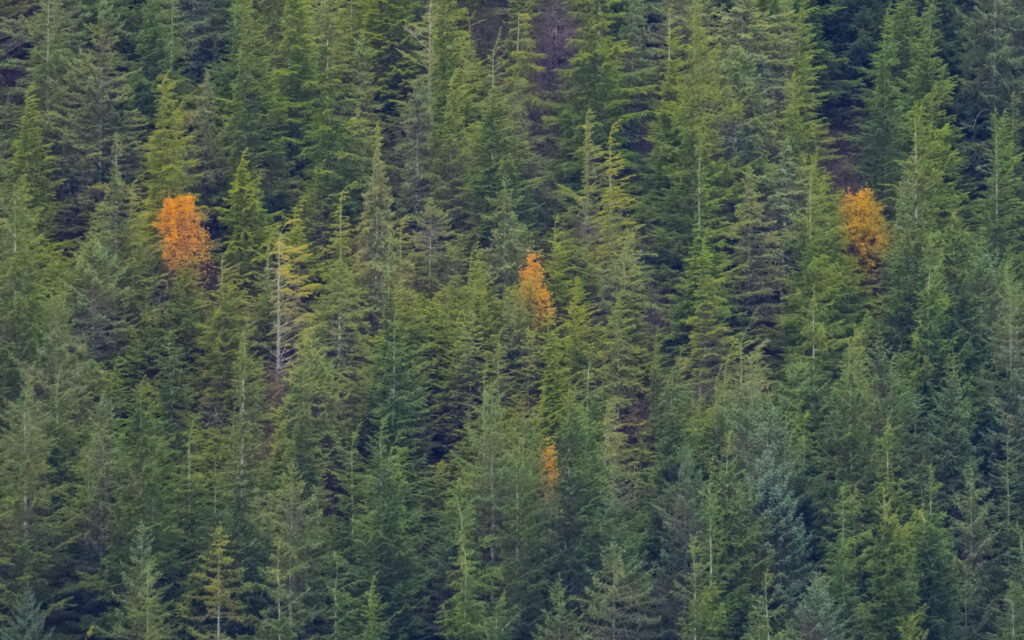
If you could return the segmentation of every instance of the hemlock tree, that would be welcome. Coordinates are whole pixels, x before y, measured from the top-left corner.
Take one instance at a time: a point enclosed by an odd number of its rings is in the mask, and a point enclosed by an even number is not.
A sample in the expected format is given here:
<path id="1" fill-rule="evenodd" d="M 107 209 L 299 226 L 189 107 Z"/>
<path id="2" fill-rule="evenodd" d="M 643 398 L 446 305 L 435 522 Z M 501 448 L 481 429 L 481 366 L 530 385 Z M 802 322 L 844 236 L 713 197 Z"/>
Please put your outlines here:
<path id="1" fill-rule="evenodd" d="M 602 566 L 592 585 L 587 588 L 583 613 L 582 626 L 586 637 L 604 640 L 616 640 L 628 638 L 649 638 L 652 632 L 654 620 L 646 610 L 650 584 L 649 578 L 641 567 L 633 560 L 627 560 L 623 550 L 613 543 L 602 554 Z"/>
<path id="2" fill-rule="evenodd" d="M 246 629 L 244 608 L 239 598 L 243 584 L 242 575 L 227 551 L 228 540 L 222 527 L 218 525 L 213 532 L 211 543 L 199 557 L 197 567 L 189 574 L 179 610 L 189 636 L 198 640 L 229 638 Z"/>
<path id="3" fill-rule="evenodd" d="M 152 549 L 150 537 L 145 528 L 139 527 L 134 533 L 129 561 L 122 575 L 122 591 L 117 595 L 118 607 L 113 614 L 111 634 L 114 638 L 148 640 L 166 640 L 174 637 L 175 633 L 170 603 L 165 600 L 165 588 L 158 585 L 161 578 Z"/>
<path id="4" fill-rule="evenodd" d="M 45 623 L 47 616 L 46 610 L 38 603 L 30 590 L 24 590 L 12 600 L 11 614 L 0 629 L 0 640 L 48 640 L 52 639 L 52 634 L 45 629 Z"/>
<path id="5" fill-rule="evenodd" d="M 193 183 L 192 172 L 196 165 L 193 155 L 193 135 L 188 126 L 188 115 L 183 99 L 177 94 L 179 82 L 167 74 L 161 76 L 158 89 L 155 127 L 145 145 L 145 166 L 147 181 L 147 208 L 152 211 L 159 209 L 165 198 L 188 193 Z"/>
<path id="6" fill-rule="evenodd" d="M 1024 525 L 1024 336 L 1023 9 L 1019 0 L 565 0 L 89 0 L 6 0 L 0 29 L 0 640 L 44 637 L 383 638 L 789 640 L 1024 638 L 1024 594 L 1019 573 Z"/>
<path id="7" fill-rule="evenodd" d="M 253 169 L 246 149 L 242 153 L 228 195 L 227 207 L 220 216 L 220 220 L 225 224 L 228 230 L 226 246 L 223 255 L 226 265 L 234 267 L 242 282 L 250 284 L 266 258 L 270 236 L 270 227 L 271 221 L 263 205 L 263 195 L 260 178 Z"/>

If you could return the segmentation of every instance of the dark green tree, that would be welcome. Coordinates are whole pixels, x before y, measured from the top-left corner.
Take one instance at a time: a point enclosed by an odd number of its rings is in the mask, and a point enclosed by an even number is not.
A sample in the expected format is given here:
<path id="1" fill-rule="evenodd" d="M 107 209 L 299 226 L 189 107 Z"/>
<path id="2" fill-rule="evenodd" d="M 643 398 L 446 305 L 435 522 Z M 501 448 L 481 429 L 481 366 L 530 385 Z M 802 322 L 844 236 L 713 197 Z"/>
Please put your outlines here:
<path id="1" fill-rule="evenodd" d="M 242 282 L 249 282 L 256 276 L 266 259 L 268 248 L 269 234 L 271 220 L 263 205 L 263 196 L 260 177 L 253 169 L 250 162 L 247 149 L 243 151 L 228 193 L 227 207 L 219 218 L 227 228 L 227 240 L 223 256 L 226 265 L 234 267 Z"/>
<path id="2" fill-rule="evenodd" d="M 0 637 L 4 640 L 50 640 L 52 634 L 45 630 L 47 612 L 38 602 L 30 590 L 25 590 L 14 598 L 11 608 L 11 614 L 0 629 Z"/>

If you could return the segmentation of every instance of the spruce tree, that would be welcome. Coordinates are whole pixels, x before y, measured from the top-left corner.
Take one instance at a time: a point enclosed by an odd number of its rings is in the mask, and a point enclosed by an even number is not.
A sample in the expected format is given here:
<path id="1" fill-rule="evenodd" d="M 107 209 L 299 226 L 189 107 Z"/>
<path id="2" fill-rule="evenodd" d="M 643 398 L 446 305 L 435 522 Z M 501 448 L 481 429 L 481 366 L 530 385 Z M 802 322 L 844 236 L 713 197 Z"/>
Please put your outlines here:
<path id="1" fill-rule="evenodd" d="M 5 169 L 4 182 L 8 190 L 19 192 L 24 207 L 28 208 L 36 222 L 37 231 L 51 238 L 66 237 L 61 218 L 61 207 L 57 202 L 55 189 L 57 185 L 53 180 L 55 162 L 51 145 L 47 139 L 45 127 L 44 114 L 41 110 L 36 88 L 30 85 L 26 91 L 17 129 L 17 133 L 11 142 L 11 158 Z"/>
<path id="2" fill-rule="evenodd" d="M 1010 578 L 1007 582 L 1005 591 L 1000 602 L 1001 610 L 994 635 L 992 637 L 1002 640 L 1015 640 L 1020 637 L 1022 633 L 1020 616 L 1021 608 L 1024 604 L 1024 589 L 1018 579 Z"/>
<path id="3" fill-rule="evenodd" d="M 179 70 L 180 62 L 186 55 L 186 35 L 187 23 L 181 0 L 146 0 L 138 8 L 140 27 L 135 39 L 137 53 L 141 60 L 141 70 L 146 80 L 152 81 L 161 75 L 175 73 Z"/>
<path id="4" fill-rule="evenodd" d="M 549 606 L 544 613 L 533 636 L 538 640 L 567 640 L 580 637 L 582 632 L 579 616 L 569 607 L 564 588 L 559 581 L 552 581 L 549 595 Z"/>
<path id="5" fill-rule="evenodd" d="M 1006 0 L 984 0 L 973 5 L 963 16 L 959 35 L 964 44 L 958 60 L 964 90 L 958 98 L 959 110 L 963 115 L 963 121 L 970 124 L 968 132 L 974 138 L 978 138 L 988 119 L 988 129 L 995 137 L 996 120 L 988 116 L 1007 108 L 1014 99 L 1014 86 L 1024 71 L 1024 59 L 1019 52 L 1020 34 L 1024 27 L 1024 13 L 1019 6 Z"/>
<path id="6" fill-rule="evenodd" d="M 786 628 L 787 635 L 795 640 L 844 640 L 850 637 L 845 620 L 830 594 L 827 576 L 819 574 L 812 578 L 807 589 L 794 609 L 791 619 Z"/>
<path id="7" fill-rule="evenodd" d="M 263 277 L 263 292 L 266 308 L 269 312 L 270 320 L 268 329 L 272 362 L 275 378 L 282 380 L 289 364 L 296 355 L 296 340 L 310 319 L 308 301 L 318 289 L 318 284 L 310 278 L 309 271 L 310 254 L 307 239 L 299 218 L 293 216 L 271 231 L 271 246 Z"/>
<path id="8" fill-rule="evenodd" d="M 376 581 L 374 578 L 366 592 L 366 599 L 362 611 L 362 627 L 359 636 L 359 640 L 385 640 L 388 636 L 389 625 L 388 621 L 384 616 L 384 609 L 376 585 Z"/>
<path id="9" fill-rule="evenodd" d="M 56 521 L 54 517 L 55 497 L 55 471 L 50 461 L 55 443 L 52 431 L 47 429 L 48 417 L 35 381 L 30 376 L 16 401 L 8 405 L 4 421 L 9 427 L 2 436 L 0 467 L 2 482 L 3 521 L 4 541 L 0 547 L 4 568 L 2 572 L 4 589 L 11 592 L 3 599 L 13 601 L 16 593 L 27 590 L 34 593 L 49 582 L 48 573 L 56 559 L 55 555 L 44 550 L 54 539 Z"/>
<path id="10" fill-rule="evenodd" d="M 356 260 L 354 241 L 351 225 L 344 211 L 344 194 L 341 195 L 336 209 L 333 238 L 322 277 L 324 281 L 323 288 L 313 305 L 315 327 L 324 335 L 323 341 L 329 353 L 348 379 L 352 379 L 359 364 L 364 362 L 367 356 L 366 337 L 369 329 L 366 322 L 367 291 L 359 282 L 360 266 Z"/>
<path id="11" fill-rule="evenodd" d="M 50 640 L 53 635 L 45 627 L 47 612 L 37 601 L 31 590 L 24 590 L 12 599 L 11 613 L 0 629 L 0 640 Z"/>
<path id="12" fill-rule="evenodd" d="M 373 313 L 379 314 L 391 287 L 397 266 L 395 257 L 396 247 L 393 199 L 387 177 L 382 154 L 382 135 L 378 127 L 375 142 L 371 178 L 363 197 L 363 208 L 356 231 L 357 254 L 365 270 L 364 281 L 370 293 Z"/>
<path id="13" fill-rule="evenodd" d="M 408 638 L 417 636 L 426 623 L 424 583 L 425 579 L 413 534 L 422 523 L 411 480 L 408 450 L 393 444 L 393 436 L 381 428 L 369 439 L 365 467 L 354 490 L 358 494 L 357 510 L 353 518 L 353 558 L 356 572 L 367 585 L 374 579 L 385 607 L 383 617 L 388 620 L 391 637 Z"/>
<path id="14" fill-rule="evenodd" d="M 228 522 L 227 530 L 242 551 L 250 554 L 255 544 L 254 521 L 256 513 L 254 505 L 260 490 L 263 478 L 260 460 L 266 449 L 266 439 L 262 431 L 266 401 L 266 388 L 263 363 L 253 352 L 247 335 L 240 337 L 230 368 L 229 379 L 230 387 L 225 391 L 222 407 L 226 424 L 219 433 L 214 436 L 205 454 L 213 458 L 207 462 L 211 466 L 213 499 L 213 516 Z"/>
<path id="15" fill-rule="evenodd" d="M 74 311 L 74 321 L 76 332 L 86 343 L 92 357 L 99 361 L 109 361 L 117 354 L 126 340 L 129 292 L 127 284 L 128 276 L 123 254 L 118 249 L 117 236 L 112 228 L 97 228 L 88 234 L 76 254 L 70 277 L 69 303 Z"/>
<path id="16" fill-rule="evenodd" d="M 230 94 L 228 98 L 223 134 L 230 167 L 239 161 L 246 148 L 253 166 L 263 173 L 265 193 L 270 194 L 267 204 L 273 211 L 289 205 L 286 174 L 287 160 L 283 130 L 283 103 L 273 83 L 270 50 L 263 23 L 259 22 L 253 0 L 231 0 L 231 33 L 228 66 Z"/>
<path id="17" fill-rule="evenodd" d="M 0 375 L 4 395 L 9 399 L 16 395 L 20 385 L 20 370 L 22 366 L 33 361 L 41 334 L 40 316 L 42 307 L 49 294 L 49 287 L 62 266 L 50 242 L 43 236 L 38 212 L 32 208 L 27 197 L 27 186 L 20 181 L 0 199 L 0 209 L 3 213 L 0 241 L 0 290 L 11 303 L 3 308 L 2 339 L 0 343 L 0 362 L 4 362 Z"/>
<path id="18" fill-rule="evenodd" d="M 274 485 L 261 501 L 259 515 L 265 538 L 269 545 L 265 566 L 261 570 L 261 589 L 265 592 L 268 606 L 262 613 L 256 637 L 301 637 L 307 633 L 308 626 L 319 614 L 324 603 L 321 599 L 323 574 L 320 567 L 313 561 L 320 556 L 324 539 L 319 514 L 323 512 L 319 504 L 317 488 L 306 485 L 294 464 L 288 464 L 275 480 Z"/>
<path id="19" fill-rule="evenodd" d="M 694 283 L 692 311 L 686 322 L 689 332 L 684 363 L 685 369 L 692 378 L 701 395 L 706 396 L 711 394 L 716 379 L 732 348 L 732 337 L 728 322 L 730 311 L 726 284 L 724 280 L 722 258 L 707 234 L 700 237 L 698 248 L 694 251 L 690 269 L 691 277 Z"/>
<path id="20" fill-rule="evenodd" d="M 164 596 L 165 588 L 158 585 L 161 578 L 152 549 L 150 537 L 145 528 L 139 527 L 133 536 L 129 562 L 122 575 L 122 590 L 117 596 L 118 606 L 113 615 L 111 636 L 117 638 L 147 640 L 166 640 L 175 636 L 170 607 Z"/>
<path id="21" fill-rule="evenodd" d="M 787 269 L 780 225 L 769 217 L 752 168 L 748 166 L 743 179 L 743 194 L 735 209 L 734 253 L 736 266 L 733 278 L 738 316 L 737 330 L 744 332 L 746 340 L 762 345 L 768 355 L 776 355 L 781 347 L 776 327 L 780 321 Z"/>
<path id="22" fill-rule="evenodd" d="M 300 336 L 294 364 L 287 375 L 288 390 L 280 407 L 275 447 L 279 461 L 285 466 L 294 465 L 300 477 L 311 487 L 321 487 L 329 471 L 326 467 L 332 444 L 343 446 L 347 441 L 346 434 L 341 431 L 343 424 L 343 407 L 337 383 L 338 373 L 328 360 L 325 348 L 308 330 Z"/>
<path id="23" fill-rule="evenodd" d="M 234 267 L 242 282 L 250 282 L 266 257 L 268 247 L 270 220 L 263 205 L 263 194 L 259 175 L 253 170 L 248 155 L 248 150 L 243 150 L 228 195 L 227 206 L 220 218 L 227 228 L 227 241 L 223 256 L 227 266 Z"/>
<path id="24" fill-rule="evenodd" d="M 213 532 L 210 545 L 203 551 L 198 560 L 198 566 L 189 574 L 180 606 L 180 616 L 190 637 L 202 640 L 213 638 L 227 638 L 244 631 L 246 627 L 244 606 L 240 600 L 243 578 L 228 550 L 229 541 L 222 527 L 218 525 Z"/>
<path id="25" fill-rule="evenodd" d="M 151 211 L 158 211 L 165 198 L 188 193 L 193 183 L 192 173 L 196 163 L 192 149 L 194 136 L 189 129 L 188 117 L 183 99 L 177 95 L 178 81 L 168 75 L 162 75 L 158 85 L 155 127 L 145 145 L 145 167 L 147 179 L 147 208 Z"/>
<path id="26" fill-rule="evenodd" d="M 175 446 L 175 438 L 163 416 L 156 390 L 150 381 L 142 380 L 130 392 L 126 423 L 120 432 L 117 448 L 117 463 L 116 508 L 114 514 L 115 530 L 124 550 L 128 548 L 131 532 L 141 525 L 153 531 L 153 546 L 157 552 L 173 548 L 180 535 L 183 516 L 184 470 L 178 465 L 182 457 Z M 173 565 L 168 572 L 169 577 L 178 574 L 170 572 L 181 568 Z"/>
<path id="27" fill-rule="evenodd" d="M 1024 213 L 1024 174 L 1020 169 L 1024 155 L 1020 149 L 1019 137 L 1020 127 L 1015 116 L 1010 112 L 1004 111 L 992 117 L 992 134 L 989 142 L 988 163 L 984 197 L 977 200 L 977 212 L 978 226 L 989 240 L 993 248 L 1001 252 L 1007 252 L 1011 247 L 1020 246 L 1020 239 L 1016 232 L 1020 227 L 1019 221 Z"/>
<path id="28" fill-rule="evenodd" d="M 918 592 L 920 576 L 915 556 L 915 528 L 913 520 L 903 520 L 893 509 L 890 497 L 885 495 L 885 489 L 880 487 L 881 499 L 872 538 L 861 553 L 865 583 L 868 591 L 855 616 L 857 632 L 866 638 L 883 638 L 892 637 L 910 616 L 914 615 L 921 605 Z"/>
<path id="29" fill-rule="evenodd" d="M 654 623 L 647 610 L 647 597 L 650 590 L 649 578 L 635 560 L 627 560 L 622 549 L 614 543 L 602 552 L 602 569 L 595 573 L 593 584 L 586 589 L 586 605 L 583 612 L 582 626 L 586 637 L 598 639 L 649 638 Z"/>

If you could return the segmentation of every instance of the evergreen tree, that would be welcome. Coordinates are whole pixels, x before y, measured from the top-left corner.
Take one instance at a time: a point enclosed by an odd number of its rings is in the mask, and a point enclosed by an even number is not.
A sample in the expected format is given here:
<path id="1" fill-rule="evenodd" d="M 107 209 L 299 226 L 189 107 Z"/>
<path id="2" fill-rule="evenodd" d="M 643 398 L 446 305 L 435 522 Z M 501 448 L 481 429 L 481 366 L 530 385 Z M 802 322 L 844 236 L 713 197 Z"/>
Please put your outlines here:
<path id="1" fill-rule="evenodd" d="M 162 75 L 158 87 L 155 127 L 145 145 L 145 167 L 147 179 L 147 208 L 153 211 L 159 209 L 165 198 L 188 193 L 193 182 L 192 172 L 196 164 L 192 150 L 194 136 L 189 129 L 188 118 L 184 102 L 177 94 L 178 81 L 167 75 Z"/>
<path id="2" fill-rule="evenodd" d="M 728 322 L 730 312 L 720 255 L 706 235 L 699 239 L 699 248 L 694 252 L 690 270 L 694 283 L 692 313 L 686 320 L 689 330 L 684 366 L 692 377 L 700 393 L 705 396 L 710 395 L 716 379 L 732 348 L 732 338 Z"/>
<path id="3" fill-rule="evenodd" d="M 180 607 L 180 616 L 184 619 L 189 636 L 201 640 L 209 638 L 227 638 L 245 629 L 244 609 L 240 599 L 240 589 L 244 586 L 241 574 L 227 550 L 228 540 L 221 525 L 213 531 L 212 542 L 200 556 L 198 566 L 189 575 L 184 595 Z"/>
<path id="4" fill-rule="evenodd" d="M 300 156 L 305 124 L 309 118 L 310 93 L 312 78 L 311 54 L 313 50 L 311 3 L 307 0 L 284 0 L 281 7 L 280 24 L 276 30 L 268 28 L 268 33 L 276 36 L 275 49 L 272 55 L 272 75 L 275 95 L 281 115 L 280 134 L 284 140 L 285 175 L 288 194 L 286 204 L 294 203 L 296 188 L 292 177 L 301 173 L 301 166 L 297 166 Z"/>
<path id="5" fill-rule="evenodd" d="M 115 530 L 121 533 L 124 549 L 128 548 L 130 532 L 141 525 L 153 531 L 153 545 L 156 552 L 173 548 L 181 530 L 183 512 L 184 470 L 179 465 L 180 457 L 175 445 L 175 433 L 170 429 L 161 409 L 156 389 L 150 381 L 144 379 L 136 385 L 130 396 L 126 424 L 119 432 L 119 441 L 117 445 L 117 481 L 115 497 Z"/>
<path id="6" fill-rule="evenodd" d="M 52 430 L 47 428 L 49 420 L 42 395 L 37 388 L 38 381 L 29 376 L 18 399 L 9 405 L 4 422 L 10 427 L 3 433 L 0 463 L 2 486 L 4 542 L 1 547 L 5 566 L 3 573 L 5 589 L 15 592 L 27 590 L 35 591 L 48 583 L 48 573 L 57 558 L 45 548 L 54 541 L 56 521 L 54 517 L 55 498 L 55 470 L 50 461 L 56 442 Z"/>
<path id="7" fill-rule="evenodd" d="M 654 622 L 646 610 L 647 596 L 650 590 L 650 583 L 643 571 L 636 563 L 625 560 L 623 550 L 613 544 L 602 553 L 602 568 L 595 574 L 594 583 L 586 589 L 586 606 L 584 610 L 582 626 L 586 637 L 598 639 L 639 638 L 649 637 Z"/>
<path id="8" fill-rule="evenodd" d="M 375 142 L 371 178 L 363 197 L 363 208 L 357 229 L 357 254 L 365 269 L 365 281 L 370 293 L 372 308 L 375 313 L 379 314 L 391 287 L 397 265 L 394 254 L 396 249 L 394 212 L 392 208 L 393 200 L 385 169 L 382 153 L 382 135 L 378 127 Z"/>
<path id="9" fill-rule="evenodd" d="M 725 152 L 723 136 L 738 115 L 739 106 L 724 75 L 722 55 L 708 27 L 710 7 L 703 2 L 692 4 L 683 18 L 684 28 L 674 23 L 669 41 L 662 93 L 666 102 L 656 113 L 651 123 L 652 150 L 647 163 L 650 185 L 646 190 L 650 194 L 642 212 L 657 263 L 679 270 L 691 248 L 699 247 L 698 241 L 705 229 L 715 229 L 721 221 L 719 217 L 734 165 Z"/>
<path id="10" fill-rule="evenodd" d="M 141 60 L 144 78 L 151 81 L 163 74 L 170 74 L 176 72 L 182 59 L 186 54 L 186 43 L 185 39 L 187 25 L 180 0 L 146 0 L 138 7 L 140 27 L 135 40 L 137 52 Z"/>
<path id="11" fill-rule="evenodd" d="M 369 454 L 356 491 L 358 509 L 353 518 L 353 557 L 357 572 L 368 585 L 374 579 L 385 607 L 383 617 L 387 620 L 392 637 L 400 638 L 415 637 L 424 627 L 424 580 L 413 534 L 422 523 L 410 478 L 408 451 L 392 444 L 392 436 L 381 428 L 368 444 Z"/>
<path id="12" fill-rule="evenodd" d="M 525 251 L 526 243 L 526 229 L 517 214 L 513 191 L 507 179 L 505 179 L 493 205 L 495 210 L 492 215 L 493 225 L 490 232 L 489 257 L 492 268 L 497 275 L 498 281 L 506 285 L 511 284 L 513 276 Z"/>
<path id="13" fill-rule="evenodd" d="M 918 611 L 920 604 L 918 592 L 920 576 L 915 557 L 915 525 L 912 520 L 902 521 L 899 515 L 892 510 L 891 498 L 884 495 L 885 489 L 879 488 L 882 494 L 877 523 L 871 539 L 861 552 L 867 596 L 856 612 L 857 630 L 864 637 L 891 638 L 908 619 Z"/>
<path id="14" fill-rule="evenodd" d="M 960 25 L 960 35 L 963 45 L 958 59 L 963 89 L 958 99 L 964 123 L 969 123 L 969 133 L 973 134 L 985 126 L 984 119 L 991 113 L 1001 111 L 1009 106 L 1014 98 L 1014 87 L 1024 70 L 1024 61 L 1019 52 L 1024 21 L 1024 12 L 1014 3 L 1003 0 L 987 0 L 973 4 L 965 14 Z M 996 121 L 992 119 L 988 123 L 990 132 L 995 136 Z"/>
<path id="15" fill-rule="evenodd" d="M 229 192 L 227 207 L 220 218 L 227 228 L 227 242 L 224 252 L 224 259 L 227 265 L 235 267 L 238 275 L 244 282 L 252 278 L 265 258 L 269 235 L 268 230 L 270 221 L 263 206 L 263 195 L 259 177 L 253 170 L 249 161 L 247 149 L 242 154 Z"/>
<path id="16" fill-rule="evenodd" d="M 1009 579 L 1001 603 L 1001 612 L 996 631 L 992 637 L 1002 640 L 1013 640 L 1021 636 L 1020 621 L 1019 617 L 1024 596 L 1024 590 L 1016 579 Z"/>
<path id="17" fill-rule="evenodd" d="M 822 575 L 817 575 L 812 578 L 808 587 L 795 609 L 786 631 L 795 640 L 843 640 L 849 637 L 845 621 L 839 609 L 829 593 L 828 578 Z"/>
<path id="18" fill-rule="evenodd" d="M 328 472 L 326 466 L 332 443 L 342 446 L 348 440 L 340 430 L 343 424 L 341 399 L 337 386 L 337 373 L 328 360 L 324 347 L 307 331 L 301 335 L 294 366 L 289 370 L 287 380 L 289 387 L 280 409 L 276 447 L 281 461 L 286 465 L 294 465 L 301 478 L 310 486 L 321 486 Z"/>
<path id="19" fill-rule="evenodd" d="M 735 210 L 736 222 L 734 251 L 737 273 L 733 276 L 736 290 L 735 298 L 738 302 L 739 324 L 736 328 L 744 332 L 746 340 L 762 344 L 765 351 L 772 355 L 780 350 L 776 328 L 782 312 L 782 299 L 785 289 L 786 264 L 778 222 L 768 218 L 753 172 L 748 168 L 744 175 L 744 193 Z"/>
<path id="20" fill-rule="evenodd" d="M 383 616 L 383 605 L 376 587 L 376 582 L 374 578 L 367 590 L 365 603 L 362 612 L 362 630 L 359 636 L 359 640 L 386 640 L 389 626 L 388 622 Z"/>
<path id="21" fill-rule="evenodd" d="M 328 347 L 328 353 L 335 359 L 342 371 L 348 372 L 350 377 L 359 364 L 365 360 L 367 347 L 366 338 L 368 331 L 366 320 L 367 293 L 359 282 L 359 266 L 356 259 L 351 226 L 343 208 L 344 198 L 343 194 L 335 211 L 336 221 L 333 240 L 326 267 L 323 274 L 324 284 L 322 291 L 313 304 L 314 322 L 325 335 L 324 342 Z"/>
<path id="22" fill-rule="evenodd" d="M 266 388 L 262 363 L 252 351 L 246 335 L 240 338 L 230 369 L 230 387 L 225 394 L 222 407 L 226 414 L 226 429 L 215 436 L 210 448 L 213 488 L 213 516 L 228 521 L 228 532 L 243 551 L 250 551 L 249 547 L 255 544 L 253 529 L 254 504 L 261 482 L 260 457 L 266 447 L 262 430 L 266 400 Z"/>
<path id="23" fill-rule="evenodd" d="M 274 374 L 278 380 L 282 379 L 289 364 L 296 355 L 295 342 L 301 330 L 309 322 L 308 299 L 318 290 L 318 284 L 310 279 L 308 268 L 309 250 L 301 220 L 297 218 L 291 218 L 272 231 L 272 243 L 264 277 L 265 297 L 270 314 L 269 333 Z"/>
<path id="24" fill-rule="evenodd" d="M 257 630 L 257 637 L 302 637 L 311 622 L 319 613 L 322 575 L 311 559 L 319 557 L 323 540 L 318 514 L 320 510 L 316 491 L 304 483 L 295 464 L 289 464 L 276 480 L 275 487 L 269 491 L 260 506 L 260 518 L 269 546 L 268 560 L 261 572 L 261 584 L 269 602 Z"/>
<path id="25" fill-rule="evenodd" d="M 38 231 L 52 238 L 64 237 L 60 206 L 56 199 L 55 184 L 52 178 L 55 169 L 51 146 L 46 137 L 44 114 L 41 110 L 35 86 L 29 86 L 26 91 L 17 129 L 17 134 L 11 142 L 11 157 L 3 178 L 8 190 L 19 191 L 24 207 L 28 208 L 36 222 Z"/>
<path id="26" fill-rule="evenodd" d="M 393 114 L 397 103 L 404 95 L 406 82 L 414 73 L 414 65 L 402 53 L 414 50 L 412 35 L 403 27 L 404 23 L 412 21 L 416 14 L 416 7 L 407 0 L 362 0 L 353 7 L 357 13 L 359 37 L 365 43 L 368 66 L 374 77 L 375 99 L 386 115 Z"/>
<path id="27" fill-rule="evenodd" d="M 273 210 L 285 207 L 289 203 L 281 198 L 288 194 L 285 187 L 286 171 L 285 139 L 282 130 L 284 114 L 281 99 L 274 86 L 266 31 L 258 20 L 253 0 L 232 0 L 230 11 L 231 20 L 230 51 L 227 65 L 230 79 L 230 95 L 228 99 L 223 134 L 228 153 L 229 167 L 240 161 L 243 151 L 248 150 L 250 161 L 256 170 L 263 172 L 264 193 L 270 194 L 267 205 Z"/>
<path id="28" fill-rule="evenodd" d="M 165 589 L 158 586 L 161 577 L 152 551 L 149 534 L 141 527 L 134 533 L 129 563 L 123 574 L 123 590 L 118 597 L 119 605 L 113 616 L 114 620 L 111 635 L 115 638 L 137 638 L 141 640 L 162 640 L 174 637 L 174 629 L 169 605 L 164 598 Z"/>
<path id="29" fill-rule="evenodd" d="M 1019 168 L 1024 157 L 1019 146 L 1019 128 L 1013 115 L 1005 111 L 992 118 L 992 135 L 989 143 L 988 166 L 984 197 L 978 200 L 978 225 L 985 233 L 992 247 L 1005 252 L 1009 247 L 1020 246 L 1020 239 L 1015 235 L 1019 226 L 1015 221 L 1019 220 L 1024 210 L 1024 176 Z"/>
<path id="30" fill-rule="evenodd" d="M 871 85 L 864 98 L 865 114 L 858 139 L 866 181 L 887 196 L 895 192 L 893 188 L 900 179 L 899 163 L 911 149 L 918 146 L 920 124 L 911 112 L 923 101 L 947 100 L 952 87 L 946 65 L 938 55 L 939 34 L 936 23 L 937 15 L 935 2 L 925 2 L 922 11 L 920 0 L 902 0 L 891 5 L 883 19 L 879 49 L 873 55 L 869 77 Z"/>
<path id="31" fill-rule="evenodd" d="M 559 581 L 555 581 L 551 584 L 549 599 L 549 607 L 544 613 L 533 636 L 538 640 L 566 640 L 581 637 L 582 633 L 581 623 L 577 614 L 571 610 L 568 604 L 564 588 Z"/>
<path id="32" fill-rule="evenodd" d="M 47 613 L 36 600 L 31 591 L 26 590 L 17 596 L 11 607 L 12 613 L 0 630 L 0 637 L 4 640 L 49 640 L 53 636 L 45 628 Z"/>
<path id="33" fill-rule="evenodd" d="M 193 154 L 197 162 L 194 184 L 194 188 L 201 202 L 216 205 L 220 203 L 228 185 L 230 168 L 227 164 L 228 151 L 224 148 L 222 132 L 224 116 L 218 109 L 218 96 L 208 69 L 196 89 L 194 100 L 195 104 L 191 115 L 194 137 Z M 213 4 L 220 4 L 220 0 L 216 0 Z M 205 0 L 195 0 L 200 3 Z"/>
<path id="34" fill-rule="evenodd" d="M 0 343 L 0 356 L 3 366 L 0 370 L 0 379 L 5 397 L 10 399 L 17 395 L 20 385 L 20 371 L 23 365 L 34 361 L 41 334 L 40 309 L 49 295 L 50 286 L 61 267 L 52 246 L 43 236 L 38 212 L 30 206 L 24 181 L 20 181 L 0 199 L 0 208 L 3 212 L 0 251 L 0 289 L 11 304 L 5 305 L 2 314 L 2 339 Z"/>
<path id="35" fill-rule="evenodd" d="M 69 303 L 74 311 L 74 320 L 76 332 L 88 346 L 92 357 L 99 361 L 108 361 L 116 355 L 126 340 L 129 292 L 127 267 L 118 246 L 117 237 L 112 225 L 106 228 L 100 227 L 90 231 L 76 254 L 70 277 Z"/>

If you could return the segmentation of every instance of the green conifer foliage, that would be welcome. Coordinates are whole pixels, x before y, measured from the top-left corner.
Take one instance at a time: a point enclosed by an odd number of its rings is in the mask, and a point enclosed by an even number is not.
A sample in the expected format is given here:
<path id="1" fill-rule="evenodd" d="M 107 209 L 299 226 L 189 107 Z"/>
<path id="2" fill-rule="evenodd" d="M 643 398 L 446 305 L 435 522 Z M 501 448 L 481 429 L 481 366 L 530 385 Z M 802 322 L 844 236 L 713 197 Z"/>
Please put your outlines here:
<path id="1" fill-rule="evenodd" d="M 152 549 L 149 534 L 141 527 L 134 534 L 128 567 L 122 576 L 123 590 L 118 596 L 118 608 L 114 614 L 111 635 L 115 638 L 137 638 L 141 640 L 166 640 L 173 637 L 175 630 L 172 622 L 171 608 L 165 597 L 166 588 L 159 585 L 161 578 Z"/>

